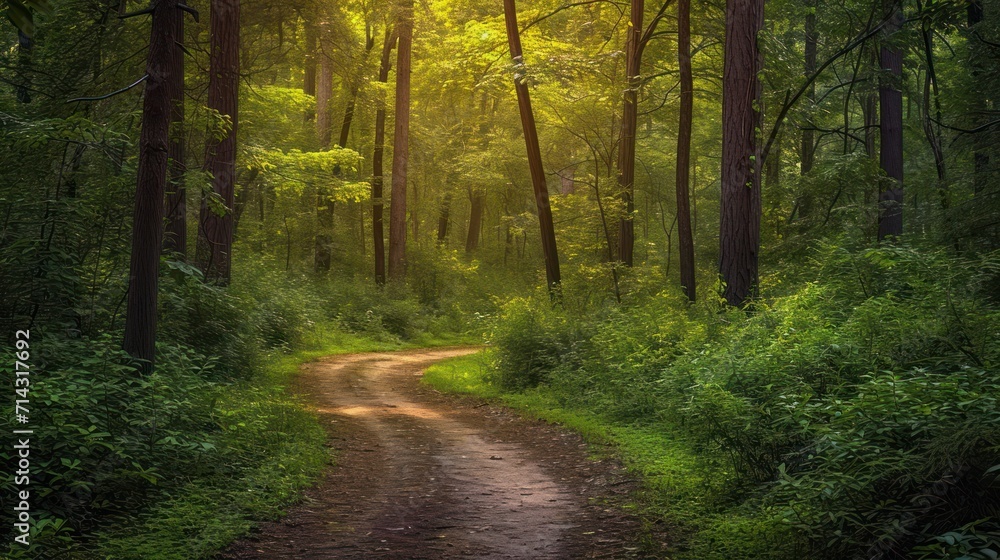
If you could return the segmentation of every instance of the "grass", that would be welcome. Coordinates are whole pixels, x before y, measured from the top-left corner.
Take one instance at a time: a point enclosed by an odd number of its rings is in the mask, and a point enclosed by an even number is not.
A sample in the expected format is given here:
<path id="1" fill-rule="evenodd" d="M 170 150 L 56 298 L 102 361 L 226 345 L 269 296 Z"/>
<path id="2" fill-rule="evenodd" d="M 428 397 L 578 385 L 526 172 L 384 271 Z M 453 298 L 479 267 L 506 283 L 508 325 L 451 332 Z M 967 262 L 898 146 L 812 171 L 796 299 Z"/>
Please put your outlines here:
<path id="1" fill-rule="evenodd" d="M 421 347 L 454 345 L 472 342 L 467 337 L 423 335 L 414 340 L 378 339 L 321 326 L 310 333 L 302 348 L 292 353 L 270 355 L 260 373 L 247 382 L 225 387 L 220 393 L 216 415 L 222 431 L 221 458 L 226 464 L 226 469 L 208 469 L 205 476 L 195 476 L 177 492 L 125 523 L 96 535 L 94 546 L 79 554 L 79 558 L 183 560 L 209 558 L 249 531 L 256 522 L 276 519 L 301 498 L 302 492 L 315 483 L 325 467 L 335 460 L 325 445 L 326 435 L 317 418 L 287 387 L 302 364 L 330 355 L 398 350 Z"/>
<path id="2" fill-rule="evenodd" d="M 624 424 L 610 420 L 598 411 L 565 407 L 557 393 L 545 385 L 519 393 L 505 393 L 490 383 L 489 355 L 487 351 L 443 361 L 430 367 L 424 375 L 424 382 L 443 392 L 472 395 L 503 404 L 527 416 L 558 424 L 579 433 L 592 445 L 591 449 L 598 455 L 611 453 L 642 480 L 642 488 L 625 507 L 637 513 L 646 524 L 667 523 L 674 541 L 669 545 L 670 557 L 677 560 L 758 560 L 787 557 L 784 530 L 777 526 L 777 516 L 767 510 L 745 511 L 730 507 L 726 494 L 729 475 L 721 462 L 695 448 L 664 424 Z"/>

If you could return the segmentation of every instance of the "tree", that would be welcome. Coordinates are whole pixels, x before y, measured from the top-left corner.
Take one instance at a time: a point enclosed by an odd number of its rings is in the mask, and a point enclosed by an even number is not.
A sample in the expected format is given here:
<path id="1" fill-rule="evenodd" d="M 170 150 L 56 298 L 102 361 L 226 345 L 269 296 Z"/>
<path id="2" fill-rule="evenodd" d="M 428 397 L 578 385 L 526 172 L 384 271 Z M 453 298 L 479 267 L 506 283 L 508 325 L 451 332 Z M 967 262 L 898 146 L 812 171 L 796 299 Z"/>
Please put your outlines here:
<path id="1" fill-rule="evenodd" d="M 676 198 L 680 264 L 680 282 L 685 294 L 693 303 L 696 297 L 694 250 L 689 199 L 689 183 L 691 142 L 693 114 L 693 78 L 691 64 L 690 35 L 690 0 L 678 0 L 678 59 L 680 75 L 680 99 L 676 170 Z"/>
<path id="2" fill-rule="evenodd" d="M 623 109 L 618 158 L 618 182 L 621 189 L 624 205 L 624 214 L 620 220 L 619 229 L 619 260 L 628 267 L 633 266 L 634 234 L 633 216 L 634 210 L 634 182 L 638 92 L 641 61 L 641 47 L 644 4 L 644 0 L 631 0 L 629 25 L 627 30 L 626 53 L 626 85 L 623 97 Z"/>
<path id="3" fill-rule="evenodd" d="M 722 143 L 720 253 L 720 275 L 724 285 L 724 296 L 730 305 L 743 306 L 756 294 L 758 277 L 758 263 L 760 240 L 761 198 L 760 188 L 761 154 L 760 138 L 761 112 L 761 86 L 757 75 L 762 67 L 762 58 L 757 43 L 757 35 L 763 25 L 764 0 L 726 0 L 722 117 Z"/>
<path id="4" fill-rule="evenodd" d="M 465 251 L 468 253 L 472 253 L 478 248 L 482 226 L 486 198 L 485 193 L 480 190 L 470 188 L 468 193 L 471 205 L 469 223 Z"/>
<path id="5" fill-rule="evenodd" d="M 166 204 L 166 223 L 164 237 L 164 250 L 168 253 L 177 253 L 182 259 L 187 257 L 187 212 L 185 180 L 186 167 L 185 160 L 185 144 L 186 140 L 184 130 L 185 110 L 184 103 L 185 71 L 184 58 L 185 54 L 182 49 L 178 48 L 172 51 L 170 76 L 171 98 L 169 158 L 169 181 Z M 176 37 L 182 42 L 184 35 L 184 17 L 176 17 Z"/>
<path id="6" fill-rule="evenodd" d="M 228 121 L 224 136 L 217 140 L 210 138 L 206 150 L 206 169 L 212 176 L 213 191 L 211 197 L 203 197 L 199 231 L 199 260 L 206 279 L 226 286 L 230 280 L 233 237 L 233 210 L 234 206 L 236 141 L 238 124 L 239 57 L 240 41 L 240 0 L 211 0 L 211 45 L 208 107 Z"/>
<path id="7" fill-rule="evenodd" d="M 405 275 L 407 173 L 409 141 L 411 56 L 413 28 L 413 0 L 401 0 L 397 24 L 398 40 L 396 82 L 395 117 L 390 212 L 388 275 L 390 280 L 402 280 Z"/>
<path id="8" fill-rule="evenodd" d="M 817 0 L 806 0 L 804 60 L 804 75 L 807 79 L 815 73 L 817 66 L 817 50 L 818 36 L 816 26 L 816 12 L 818 5 Z M 801 134 L 800 159 L 800 173 L 805 176 L 812 170 L 815 157 L 815 144 L 814 127 L 810 124 L 803 128 Z M 812 111 L 816 96 L 815 82 L 811 82 L 808 87 L 807 96 L 809 107 Z M 809 204 L 803 204 L 800 210 L 803 214 L 808 213 Z"/>
<path id="9" fill-rule="evenodd" d="M 147 60 L 145 92 L 140 136 L 139 161 L 133 219 L 133 226 L 123 349 L 133 357 L 144 362 L 143 371 L 150 371 L 154 363 L 157 320 L 157 304 L 160 249 L 162 244 L 164 195 L 167 177 L 170 120 L 171 118 L 173 51 L 178 49 L 177 25 L 174 19 L 182 17 L 177 0 L 157 0 L 153 5 L 153 22 Z"/>
<path id="10" fill-rule="evenodd" d="M 880 165 L 890 180 L 889 186 L 880 192 L 879 202 L 878 240 L 882 240 L 889 236 L 900 236 L 903 232 L 903 108 L 901 87 L 902 73 L 902 50 L 893 43 L 893 34 L 901 28 L 903 19 L 902 10 L 897 0 L 884 0 L 883 5 L 888 21 L 883 30 L 882 43 L 880 47 L 880 65 L 882 70 L 879 91 L 880 137 Z"/>
<path id="11" fill-rule="evenodd" d="M 319 73 L 316 88 L 316 130 L 320 149 L 329 149 L 332 141 L 332 124 L 333 120 L 331 103 L 333 90 L 333 67 L 330 55 L 327 51 L 329 43 L 327 35 L 329 25 L 325 24 L 321 26 L 324 34 L 320 42 L 323 47 L 320 54 Z M 329 186 L 322 181 L 317 187 L 316 202 L 317 233 L 315 239 L 314 268 L 316 272 L 324 272 L 330 269 L 332 257 L 332 232 L 334 224 L 334 207 Z"/>
<path id="12" fill-rule="evenodd" d="M 528 86 L 528 80 L 520 41 L 519 30 L 517 23 L 515 0 L 504 0 L 505 23 L 510 52 L 514 67 L 514 80 L 533 189 L 538 214 L 543 252 L 546 270 L 547 286 L 551 295 L 555 298 L 561 281 L 554 227 L 544 171 Z"/>
<path id="13" fill-rule="evenodd" d="M 644 0 L 631 0 L 630 15 L 626 45 L 626 86 L 623 96 L 623 108 L 617 165 L 618 169 L 618 182 L 624 204 L 624 213 L 619 224 L 619 260 L 628 267 L 633 266 L 634 256 L 634 226 L 633 221 L 638 92 L 640 85 L 640 72 L 643 52 L 659 23 L 664 17 L 667 8 L 673 0 L 664 0 L 657 13 L 647 28 L 643 31 Z"/>
<path id="14" fill-rule="evenodd" d="M 386 279 L 385 270 L 385 258 L 383 218 L 383 186 L 384 182 L 383 167 L 385 120 L 386 116 L 385 99 L 380 97 L 377 102 L 375 133 L 374 141 L 372 189 L 372 212 L 373 252 L 375 263 L 375 280 L 378 285 L 383 285 Z M 385 34 L 378 78 L 379 83 L 387 84 L 391 65 L 391 54 L 397 41 L 397 36 L 393 28 L 387 28 Z"/>

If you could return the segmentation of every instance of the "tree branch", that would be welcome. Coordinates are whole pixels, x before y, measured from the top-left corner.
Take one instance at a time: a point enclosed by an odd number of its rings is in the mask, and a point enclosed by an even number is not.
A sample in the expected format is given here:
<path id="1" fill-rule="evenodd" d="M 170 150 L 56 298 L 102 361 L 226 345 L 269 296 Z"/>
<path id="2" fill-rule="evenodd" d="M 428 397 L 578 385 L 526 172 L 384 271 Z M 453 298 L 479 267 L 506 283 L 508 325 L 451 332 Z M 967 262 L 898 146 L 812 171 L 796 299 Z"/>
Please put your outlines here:
<path id="1" fill-rule="evenodd" d="M 80 102 L 88 102 L 104 100 L 126 92 L 136 87 L 148 79 L 149 75 L 147 74 L 129 86 L 102 96 L 92 97 L 84 97 L 71 99 L 65 102 L 67 103 Z"/>

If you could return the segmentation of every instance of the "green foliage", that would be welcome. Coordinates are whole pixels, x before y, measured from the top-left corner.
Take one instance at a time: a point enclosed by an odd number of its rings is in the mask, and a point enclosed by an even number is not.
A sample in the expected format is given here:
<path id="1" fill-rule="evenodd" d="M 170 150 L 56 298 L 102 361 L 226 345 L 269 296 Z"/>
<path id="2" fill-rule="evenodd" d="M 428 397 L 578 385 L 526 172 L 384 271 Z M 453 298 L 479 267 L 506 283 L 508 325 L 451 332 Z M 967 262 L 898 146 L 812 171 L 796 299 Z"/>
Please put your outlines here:
<path id="1" fill-rule="evenodd" d="M 636 304 L 582 316 L 569 309 L 554 309 L 542 298 L 510 300 L 495 319 L 491 338 L 493 365 L 486 378 L 507 392 L 533 387 L 563 408 L 599 412 L 606 423 L 656 426 L 689 440 L 704 464 L 719 464 L 724 486 L 710 496 L 724 517 L 694 517 L 691 558 L 715 558 L 705 551 L 741 550 L 744 558 L 791 557 L 811 548 L 810 557 L 846 558 L 872 550 L 899 556 L 959 525 L 995 518 L 998 495 L 991 469 L 1000 462 L 1000 419 L 996 399 L 1000 391 L 996 337 L 1000 323 L 992 289 L 997 277 L 997 254 L 959 258 L 944 251 L 898 246 L 849 251 L 833 244 L 813 250 L 814 268 L 791 279 L 774 278 L 775 289 L 749 313 L 721 309 L 713 302 L 690 306 L 673 295 L 636 296 Z M 723 521 L 735 508 L 754 513 L 737 521 Z"/>
<path id="2" fill-rule="evenodd" d="M 493 376 L 491 380 L 504 390 L 516 390 L 534 387 L 547 380 L 554 369 L 575 356 L 575 343 L 582 338 L 581 333 L 573 323 L 552 310 L 551 305 L 524 298 L 514 298 L 504 304 L 494 321 L 494 325 L 489 335 L 488 343 L 493 345 Z"/>

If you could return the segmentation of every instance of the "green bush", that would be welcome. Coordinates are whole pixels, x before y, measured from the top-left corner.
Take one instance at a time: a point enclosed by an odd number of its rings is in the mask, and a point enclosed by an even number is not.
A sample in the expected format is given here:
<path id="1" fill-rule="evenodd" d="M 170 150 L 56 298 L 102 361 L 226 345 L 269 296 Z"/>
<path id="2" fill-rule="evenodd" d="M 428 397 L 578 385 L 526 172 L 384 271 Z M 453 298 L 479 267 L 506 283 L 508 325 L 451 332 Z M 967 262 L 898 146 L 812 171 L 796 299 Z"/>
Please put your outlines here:
<path id="1" fill-rule="evenodd" d="M 767 283 L 775 288 L 746 313 L 710 301 L 691 306 L 675 294 L 628 295 L 623 306 L 582 310 L 551 307 L 544 296 L 510 300 L 494 320 L 492 383 L 510 392 L 543 383 L 545 393 L 564 406 L 597 412 L 609 422 L 665 428 L 691 442 L 705 461 L 726 463 L 728 491 L 716 493 L 716 508 L 770 511 L 769 524 L 746 558 L 765 558 L 765 541 L 787 530 L 789 550 L 808 550 L 811 558 L 850 558 L 873 554 L 891 557 L 962 547 L 988 548 L 983 536 L 940 538 L 980 519 L 996 520 L 1000 498 L 994 467 L 1000 464 L 1000 417 L 997 412 L 1000 315 L 992 289 L 1000 275 L 1000 254 L 960 257 L 946 251 L 901 245 L 851 251 L 832 244 L 815 248 L 812 272 L 795 271 L 793 282 L 777 275 Z M 729 531 L 709 522 L 693 533 L 694 549 L 704 551 Z M 749 529 L 735 541 L 753 538 Z M 981 533 L 990 536 L 990 521 Z"/>

